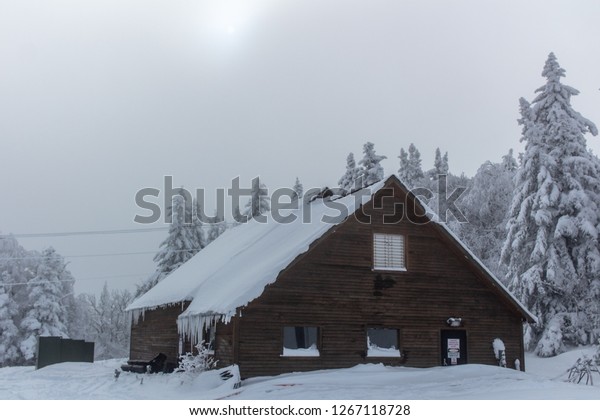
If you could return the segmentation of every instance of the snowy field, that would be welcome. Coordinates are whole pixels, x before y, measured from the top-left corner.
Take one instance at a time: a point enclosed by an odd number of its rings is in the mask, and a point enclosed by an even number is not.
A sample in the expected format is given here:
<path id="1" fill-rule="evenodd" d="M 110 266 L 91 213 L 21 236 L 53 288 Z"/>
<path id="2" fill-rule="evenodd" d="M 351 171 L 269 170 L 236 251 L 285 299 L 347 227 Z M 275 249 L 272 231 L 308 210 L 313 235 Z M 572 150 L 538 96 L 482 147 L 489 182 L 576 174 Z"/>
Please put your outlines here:
<path id="1" fill-rule="evenodd" d="M 424 400 L 458 400 L 505 399 L 509 400 L 552 399 L 585 399 L 600 400 L 600 377 L 594 378 L 596 386 L 577 385 L 564 382 L 566 369 L 584 352 L 592 353 L 592 349 L 577 349 L 554 358 L 541 359 L 528 354 L 527 361 L 528 373 L 482 365 L 470 365 L 422 369 L 385 367 L 381 365 L 361 365 L 347 369 L 287 374 L 274 377 L 254 378 L 244 381 L 242 387 L 234 389 L 234 380 L 223 381 L 217 372 L 207 372 L 196 377 L 185 374 L 168 374 L 146 375 L 123 373 L 116 380 L 113 373 L 123 360 L 112 360 L 93 363 L 66 363 L 49 366 L 37 371 L 32 367 L 0 368 L 0 399 L 27 399 L 59 400 L 66 399 L 116 400 L 129 399 L 154 399 L 158 400 L 181 399 L 301 400 L 351 400 L 355 399 Z"/>

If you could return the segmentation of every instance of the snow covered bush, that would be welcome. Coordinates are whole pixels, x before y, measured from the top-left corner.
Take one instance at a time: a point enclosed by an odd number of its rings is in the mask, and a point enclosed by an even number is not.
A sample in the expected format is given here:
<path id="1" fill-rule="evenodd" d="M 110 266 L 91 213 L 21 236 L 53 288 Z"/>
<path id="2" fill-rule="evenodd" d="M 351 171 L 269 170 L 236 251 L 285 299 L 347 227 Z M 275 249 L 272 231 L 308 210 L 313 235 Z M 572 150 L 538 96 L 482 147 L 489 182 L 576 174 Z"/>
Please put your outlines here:
<path id="1" fill-rule="evenodd" d="M 198 344 L 196 347 L 198 354 L 193 354 L 189 352 L 181 356 L 177 371 L 180 372 L 192 373 L 194 374 L 199 373 L 216 368 L 217 362 L 214 358 L 214 352 L 208 348 L 207 344 Z"/>
<path id="2" fill-rule="evenodd" d="M 495 338 L 492 343 L 492 345 L 496 359 L 498 362 L 499 366 L 503 367 L 507 367 L 506 356 L 506 351 L 504 342 L 499 338 Z"/>

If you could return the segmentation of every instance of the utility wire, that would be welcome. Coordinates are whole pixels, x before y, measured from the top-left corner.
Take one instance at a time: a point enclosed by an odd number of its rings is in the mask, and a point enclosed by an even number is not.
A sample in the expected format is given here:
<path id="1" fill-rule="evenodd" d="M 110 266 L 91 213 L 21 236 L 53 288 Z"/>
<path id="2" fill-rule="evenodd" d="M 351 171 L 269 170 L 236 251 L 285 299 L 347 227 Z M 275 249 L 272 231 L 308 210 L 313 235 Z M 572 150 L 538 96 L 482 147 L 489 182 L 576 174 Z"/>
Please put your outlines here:
<path id="1" fill-rule="evenodd" d="M 67 280 L 42 281 L 38 281 L 32 282 L 33 281 L 26 282 L 4 283 L 0 283 L 0 287 L 7 286 L 23 285 L 38 284 L 55 283 L 74 282 L 92 280 L 96 280 L 116 278 L 142 277 L 148 277 L 153 273 L 147 274 L 148 273 L 144 274 L 119 275 L 107 276 L 103 276 L 80 278 L 75 278 Z"/>
<path id="2" fill-rule="evenodd" d="M 10 237 L 21 238 L 46 237 L 80 236 L 103 235 L 119 234 L 144 233 L 158 231 L 164 231 L 169 229 L 169 227 L 154 227 L 152 228 L 124 229 L 103 230 L 85 231 L 58 232 L 50 233 L 33 233 L 0 235 L 0 238 L 6 238 Z"/>
<path id="3" fill-rule="evenodd" d="M 108 235 L 119 234 L 131 234 L 144 233 L 170 230 L 170 225 L 165 227 L 151 227 L 147 228 L 125 229 L 100 230 L 86 231 L 71 231 L 47 233 L 33 233 L 11 234 L 0 234 L 0 239 L 12 237 L 17 238 L 55 237 L 78 236 Z M 195 226 L 197 228 L 210 228 L 214 225 L 225 226 L 236 226 L 240 223 L 232 222 L 219 222 L 215 223 L 207 223 Z M 192 227 L 192 225 L 183 225 L 187 227 Z"/>
<path id="4" fill-rule="evenodd" d="M 104 257 L 125 256 L 136 255 L 155 254 L 161 251 L 159 250 L 157 251 L 149 251 L 129 252 L 119 253 L 97 254 L 91 254 L 69 255 L 64 256 L 62 255 L 56 255 L 56 259 L 63 258 L 77 258 L 100 257 Z M 45 259 L 48 257 L 40 256 L 30 256 L 26 257 L 0 257 L 0 261 L 13 260 L 32 260 Z M 184 249 L 182 250 L 175 250 L 169 251 L 174 253 L 181 252 L 199 251 L 202 249 Z"/>

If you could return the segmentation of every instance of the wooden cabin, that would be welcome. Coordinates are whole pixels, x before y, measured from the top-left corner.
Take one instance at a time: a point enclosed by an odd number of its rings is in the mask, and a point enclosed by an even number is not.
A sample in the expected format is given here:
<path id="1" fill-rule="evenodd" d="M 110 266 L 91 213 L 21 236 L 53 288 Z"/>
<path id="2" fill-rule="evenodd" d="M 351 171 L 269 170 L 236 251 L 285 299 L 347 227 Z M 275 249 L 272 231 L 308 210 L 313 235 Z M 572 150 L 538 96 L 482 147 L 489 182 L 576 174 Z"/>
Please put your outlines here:
<path id="1" fill-rule="evenodd" d="M 238 364 L 243 378 L 297 371 L 350 367 L 358 364 L 379 363 L 396 366 L 427 367 L 473 363 L 498 365 L 499 361 L 492 345 L 495 338 L 503 341 L 507 367 L 524 369 L 523 325 L 536 319 L 454 235 L 444 223 L 440 223 L 395 176 L 343 198 L 331 197 L 317 200 L 305 206 L 313 218 L 289 223 L 249 223 L 228 231 L 129 307 L 137 321 L 132 323 L 130 359 L 150 359 L 161 351 L 173 363 L 197 341 L 210 341 L 220 366 Z M 323 223 L 323 217 L 340 212 L 336 222 Z"/>

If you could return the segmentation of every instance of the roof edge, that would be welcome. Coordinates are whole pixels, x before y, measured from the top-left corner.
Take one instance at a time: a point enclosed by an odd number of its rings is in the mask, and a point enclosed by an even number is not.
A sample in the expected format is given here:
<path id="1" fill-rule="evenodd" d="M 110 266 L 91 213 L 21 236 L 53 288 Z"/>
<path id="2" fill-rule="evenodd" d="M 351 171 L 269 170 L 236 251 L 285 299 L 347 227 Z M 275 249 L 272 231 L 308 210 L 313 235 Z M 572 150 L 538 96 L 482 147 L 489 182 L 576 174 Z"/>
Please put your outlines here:
<path id="1" fill-rule="evenodd" d="M 491 283 L 499 288 L 500 293 L 506 297 L 524 317 L 525 320 L 530 323 L 538 323 L 539 321 L 537 317 L 527 309 L 523 303 L 518 300 L 496 276 L 487 267 L 445 223 L 438 220 L 438 215 L 407 187 L 399 178 L 392 174 L 386 180 L 385 185 L 391 182 L 397 183 L 407 194 L 410 198 L 420 206 L 427 219 L 437 227 L 441 234 L 445 235 L 465 254 L 466 254 L 478 269 L 491 280 Z M 433 214 L 432 218 L 427 214 Z"/>

